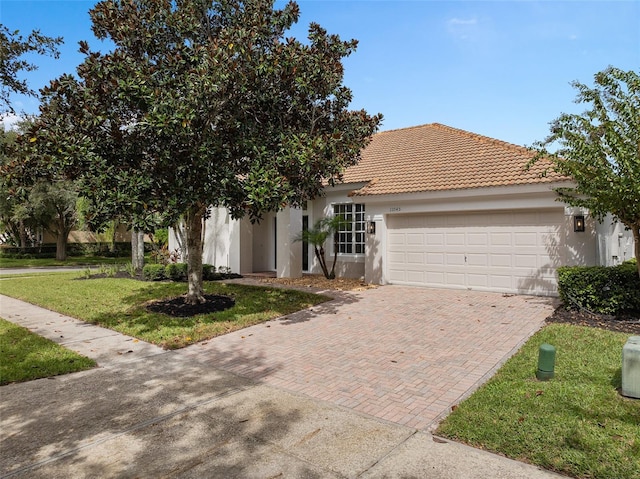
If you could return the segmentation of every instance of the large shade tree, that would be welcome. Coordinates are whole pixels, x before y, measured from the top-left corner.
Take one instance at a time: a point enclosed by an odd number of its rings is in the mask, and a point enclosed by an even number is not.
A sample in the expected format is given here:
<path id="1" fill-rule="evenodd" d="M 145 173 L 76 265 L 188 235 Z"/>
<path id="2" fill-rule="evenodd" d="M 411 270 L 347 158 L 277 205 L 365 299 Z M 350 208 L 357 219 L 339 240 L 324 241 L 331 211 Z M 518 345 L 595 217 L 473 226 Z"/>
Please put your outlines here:
<path id="1" fill-rule="evenodd" d="M 575 103 L 585 103 L 590 107 L 582 114 L 562 114 L 552 122 L 549 137 L 533 145 L 538 150 L 534 162 L 541 158 L 550 158 L 556 171 L 573 178 L 575 186 L 558 189 L 559 199 L 573 206 L 586 207 L 597 219 L 602 220 L 606 214 L 610 213 L 632 231 L 635 245 L 635 256 L 640 259 L 640 76 L 638 72 L 610 67 L 594 75 L 594 87 L 577 82 L 572 84 L 579 92 Z M 640 260 L 637 268 L 640 275 Z"/>
<path id="2" fill-rule="evenodd" d="M 36 53 L 42 55 L 48 55 L 58 58 L 59 53 L 57 47 L 62 41 L 61 37 L 49 37 L 42 34 L 39 30 L 35 30 L 26 36 L 21 35 L 19 30 L 11 30 L 7 26 L 0 24 L 0 113 L 16 113 L 10 100 L 10 95 L 14 93 L 35 96 L 35 92 L 30 88 L 26 80 L 20 77 L 20 73 L 33 71 L 37 69 L 37 65 L 26 59 L 25 55 Z"/>
<path id="3" fill-rule="evenodd" d="M 299 16 L 299 8 L 293 1 L 277 11 L 271 0 L 103 0 L 90 11 L 96 37 L 111 40 L 116 47 L 109 53 L 91 52 L 84 42 L 80 47 L 87 57 L 78 69 L 78 78 L 65 75 L 46 88 L 40 124 L 34 128 L 30 139 L 49 159 L 33 170 L 56 169 L 83 185 L 81 193 L 103 207 L 103 217 L 120 215 L 127 210 L 141 224 L 160 213 L 168 224 L 182 218 L 185 224 L 189 290 L 186 299 L 190 302 L 204 302 L 202 283 L 202 223 L 210 206 L 226 206 L 235 219 L 247 215 L 253 220 L 287 205 L 295 206 L 322 193 L 323 184 L 336 182 L 344 168 L 357 162 L 361 151 L 380 123 L 382 116 L 347 110 L 353 95 L 343 84 L 343 59 L 355 50 L 357 41 L 344 41 L 311 23 L 307 41 L 284 37 Z"/>

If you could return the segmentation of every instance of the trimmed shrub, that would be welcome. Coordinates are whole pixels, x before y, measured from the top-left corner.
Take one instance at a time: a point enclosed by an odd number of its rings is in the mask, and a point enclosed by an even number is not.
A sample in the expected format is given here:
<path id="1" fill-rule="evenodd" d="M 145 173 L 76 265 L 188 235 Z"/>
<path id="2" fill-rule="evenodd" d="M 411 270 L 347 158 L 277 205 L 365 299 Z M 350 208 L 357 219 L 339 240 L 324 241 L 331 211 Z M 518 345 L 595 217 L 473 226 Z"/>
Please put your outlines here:
<path id="1" fill-rule="evenodd" d="M 215 266 L 208 264 L 203 264 L 203 280 L 208 281 L 216 280 L 220 278 L 216 276 L 216 270 Z"/>
<path id="2" fill-rule="evenodd" d="M 164 269 L 166 278 L 175 281 L 187 281 L 187 263 L 171 263 L 166 265 Z"/>
<path id="3" fill-rule="evenodd" d="M 638 275 L 636 263 L 631 261 L 612 267 L 595 266 L 589 267 L 558 267 L 558 287 L 560 296 L 566 307 L 574 309 L 585 309 L 591 312 L 610 315 L 617 315 L 628 312 L 640 311 L 640 279 Z"/>
<path id="4" fill-rule="evenodd" d="M 158 264 L 146 264 L 143 268 L 143 276 L 144 280 L 149 281 L 158 281 L 166 279 L 165 270 L 165 266 Z"/>

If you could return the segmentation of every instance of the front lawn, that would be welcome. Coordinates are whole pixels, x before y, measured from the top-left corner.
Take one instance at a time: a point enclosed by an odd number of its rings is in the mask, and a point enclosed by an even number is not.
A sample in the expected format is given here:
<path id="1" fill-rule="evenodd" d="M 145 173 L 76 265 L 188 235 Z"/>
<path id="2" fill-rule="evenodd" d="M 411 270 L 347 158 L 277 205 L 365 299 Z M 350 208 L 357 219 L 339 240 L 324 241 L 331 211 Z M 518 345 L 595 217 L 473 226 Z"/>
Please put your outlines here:
<path id="1" fill-rule="evenodd" d="M 26 329 L 0 318 L 0 385 L 59 375 L 88 369 L 96 366 L 94 361 L 67 349 L 49 340 L 30 332 Z"/>
<path id="2" fill-rule="evenodd" d="M 597 329 L 563 324 L 553 324 L 546 327 L 531 338 L 521 350 L 507 362 L 493 378 L 459 406 L 440 424 L 437 434 L 510 457 L 578 478 L 624 479 L 640 478 L 640 401 L 622 397 L 617 390 L 621 385 L 621 350 L 630 335 Z M 557 347 L 555 378 L 546 382 L 536 381 L 535 373 L 539 345 L 546 342 Z"/>
<path id="3" fill-rule="evenodd" d="M 113 278 L 85 279 L 77 272 L 52 275 L 10 278 L 0 281 L 0 293 L 10 296 L 95 324 L 171 349 L 181 347 L 295 312 L 326 301 L 331 298 L 300 291 L 211 282 L 204 282 L 205 293 L 233 297 L 236 305 L 224 311 L 185 318 L 178 318 L 148 311 L 144 305 L 151 301 L 174 297 L 186 293 L 187 285 L 183 283 L 157 282 L 143 282 L 132 279 Z"/>

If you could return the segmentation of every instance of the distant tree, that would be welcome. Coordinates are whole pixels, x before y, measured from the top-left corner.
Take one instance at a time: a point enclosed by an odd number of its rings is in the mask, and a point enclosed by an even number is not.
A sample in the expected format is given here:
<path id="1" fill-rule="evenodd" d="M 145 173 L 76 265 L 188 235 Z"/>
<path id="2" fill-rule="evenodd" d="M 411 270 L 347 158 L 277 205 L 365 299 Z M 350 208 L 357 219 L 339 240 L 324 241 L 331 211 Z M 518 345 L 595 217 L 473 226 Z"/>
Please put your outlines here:
<path id="1" fill-rule="evenodd" d="M 4 25 L 0 24 L 0 113 L 15 113 L 9 98 L 11 93 L 17 93 L 34 96 L 35 92 L 29 88 L 26 80 L 18 78 L 19 73 L 23 71 L 33 71 L 37 69 L 36 65 L 22 58 L 23 54 L 36 53 L 42 55 L 48 55 L 58 58 L 59 52 L 57 48 L 62 42 L 62 37 L 48 37 L 41 34 L 39 30 L 34 30 L 26 37 L 21 36 L 18 30 L 11 31 Z"/>
<path id="2" fill-rule="evenodd" d="M 32 140 L 33 130 L 39 122 L 32 118 L 18 124 L 18 131 L 5 133 L 4 138 L 10 137 L 12 141 L 4 141 L 1 150 L 1 167 L 0 194 L 4 195 L 0 203 L 0 213 L 4 225 L 16 236 L 16 231 L 20 236 L 20 247 L 26 247 L 28 238 L 38 229 L 46 230 L 56 236 L 56 259 L 61 260 L 66 259 L 66 246 L 69 233 L 77 223 L 77 209 L 78 195 L 76 185 L 62 178 L 56 169 L 49 169 L 45 175 L 41 170 L 39 176 L 35 176 L 32 170 L 37 169 L 37 151 Z M 48 149 L 52 150 L 53 146 L 49 144 Z"/>
<path id="3" fill-rule="evenodd" d="M 17 190 L 11 186 L 11 178 L 3 173 L 0 177 L 0 232 L 3 236 L 3 241 L 23 249 L 33 245 L 35 240 L 38 226 L 33 218 L 24 213 L 29 209 L 25 206 L 28 201 L 28 190 L 21 189 Z M 21 130 L 28 126 L 23 122 L 18 124 L 16 130 L 6 131 L 0 128 L 0 166 L 5 167 L 15 161 L 15 146 Z"/>
<path id="4" fill-rule="evenodd" d="M 40 181 L 31 188 L 28 198 L 28 202 L 22 204 L 20 209 L 25 219 L 29 219 L 56 237 L 56 259 L 60 261 L 66 260 L 68 236 L 77 223 L 77 212 L 76 205 L 78 196 L 73 185 L 67 181 L 58 181 L 52 182 Z"/>
<path id="5" fill-rule="evenodd" d="M 95 36 L 112 41 L 116 49 L 106 54 L 91 52 L 85 43 L 80 45 L 87 58 L 78 69 L 78 79 L 66 74 L 46 88 L 40 124 L 33 130 L 32 141 L 49 151 L 49 160 L 69 178 L 79 181 L 82 193 L 105 210 L 97 213 L 107 218 L 129 212 L 138 228 L 150 231 L 150 219 L 162 213 L 165 225 L 184 220 L 188 269 L 188 302 L 204 302 L 202 283 L 202 224 L 211 205 L 226 207 L 235 219 L 247 215 L 253 220 L 287 205 L 297 206 L 321 193 L 325 182 L 334 183 L 344 168 L 357 162 L 362 150 L 381 121 L 381 116 L 347 109 L 353 95 L 343 84 L 342 60 L 356 48 L 356 40 L 346 42 L 311 23 L 308 43 L 283 36 L 299 17 L 298 5 L 289 2 L 282 10 L 273 10 L 273 0 L 184 0 L 177 2 L 150 0 L 103 0 L 90 11 Z M 49 168 L 46 161 L 33 171 Z"/>
<path id="6" fill-rule="evenodd" d="M 294 240 L 298 242 L 305 242 L 313 246 L 316 257 L 326 279 L 335 279 L 335 268 L 337 260 L 338 251 L 337 247 L 334 247 L 334 256 L 331 270 L 329 270 L 326 262 L 324 246 L 328 238 L 333 238 L 343 225 L 348 224 L 344 217 L 340 215 L 322 218 L 315 223 L 313 227 L 307 230 L 303 230 Z"/>
<path id="7" fill-rule="evenodd" d="M 578 82 L 571 83 L 579 92 L 575 103 L 586 103 L 591 107 L 582 114 L 563 114 L 551 123 L 551 133 L 545 140 L 535 143 L 534 147 L 537 151 L 534 162 L 542 158 L 551 158 L 555 171 L 573 178 L 576 186 L 557 189 L 559 199 L 573 206 L 586 207 L 600 221 L 608 212 L 632 231 L 635 245 L 635 255 L 638 260 L 638 272 L 640 276 L 640 76 L 638 72 L 610 67 L 594 75 L 594 88 Z"/>

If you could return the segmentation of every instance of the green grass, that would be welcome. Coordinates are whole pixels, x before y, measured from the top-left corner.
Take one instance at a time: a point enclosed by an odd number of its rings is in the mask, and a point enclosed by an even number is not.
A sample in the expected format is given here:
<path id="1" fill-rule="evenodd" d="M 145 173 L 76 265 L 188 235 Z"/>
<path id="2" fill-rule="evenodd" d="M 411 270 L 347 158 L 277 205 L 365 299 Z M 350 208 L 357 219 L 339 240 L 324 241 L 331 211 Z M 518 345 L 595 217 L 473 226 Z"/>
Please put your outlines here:
<path id="1" fill-rule="evenodd" d="M 217 282 L 204 282 L 205 293 L 232 296 L 235 300 L 235 306 L 225 311 L 212 314 L 200 315 L 189 318 L 176 318 L 161 314 L 148 312 L 144 306 L 148 301 L 173 297 L 186 293 L 186 283 L 150 282 L 111 278 L 86 280 L 77 272 L 51 275 L 12 278 L 0 281 L 0 293 L 20 299 L 91 323 L 100 325 L 170 349 L 183 347 L 190 344 L 266 321 L 327 301 L 328 297 L 292 290 L 257 287 Z"/>
<path id="2" fill-rule="evenodd" d="M 94 361 L 67 349 L 49 340 L 30 332 L 26 329 L 0 318 L 0 385 L 59 375 L 88 369 L 96 366 Z"/>
<path id="3" fill-rule="evenodd" d="M 493 378 L 459 406 L 439 426 L 437 434 L 574 477 L 611 479 L 640 478 L 640 401 L 622 397 L 617 390 L 621 385 L 621 350 L 629 335 L 590 328 L 568 325 L 554 324 L 546 327 L 531 338 L 519 352 L 507 362 Z M 545 342 L 557 347 L 555 378 L 544 383 L 535 379 L 538 349 Z"/>
<path id="4" fill-rule="evenodd" d="M 59 266 L 78 266 L 108 264 L 120 264 L 132 261 L 130 256 L 120 257 L 85 256 L 69 257 L 64 261 L 59 261 L 54 258 L 9 258 L 0 256 L 0 268 L 54 267 Z"/>

